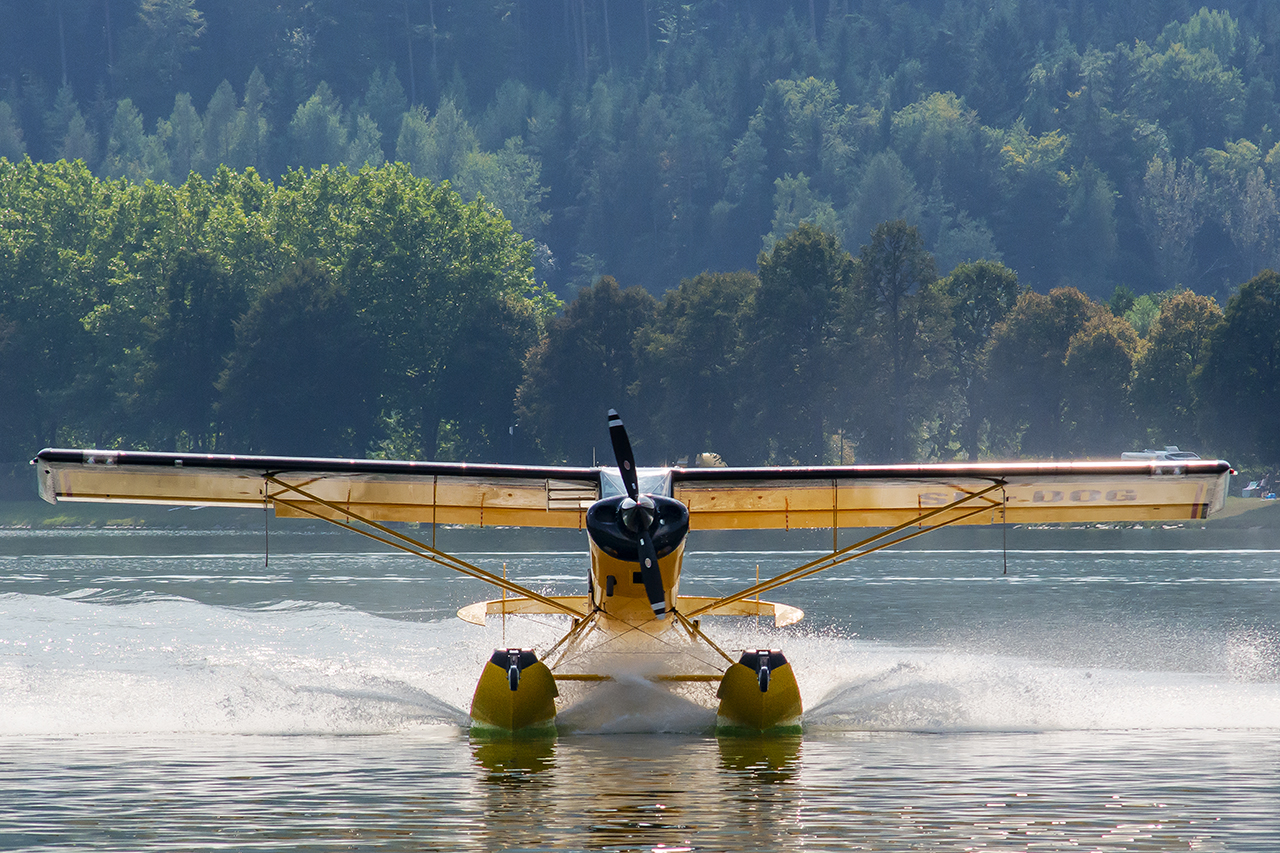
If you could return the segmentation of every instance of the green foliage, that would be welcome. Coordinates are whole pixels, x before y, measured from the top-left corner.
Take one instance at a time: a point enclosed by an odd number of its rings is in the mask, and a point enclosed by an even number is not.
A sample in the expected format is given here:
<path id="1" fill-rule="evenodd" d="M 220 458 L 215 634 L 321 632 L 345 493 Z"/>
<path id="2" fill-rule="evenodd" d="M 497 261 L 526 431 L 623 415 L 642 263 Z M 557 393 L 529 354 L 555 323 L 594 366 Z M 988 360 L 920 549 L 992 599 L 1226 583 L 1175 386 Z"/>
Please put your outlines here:
<path id="1" fill-rule="evenodd" d="M 531 432 L 548 458 L 581 465 L 609 458 L 607 433 L 602 427 L 608 407 L 628 412 L 645 406 L 646 401 L 636 398 L 640 362 L 635 347 L 638 331 L 653 321 L 658 307 L 655 299 L 640 287 L 622 289 L 613 278 L 605 276 L 589 288 L 584 288 L 561 316 L 548 321 L 544 340 L 528 356 L 525 379 L 518 392 L 518 411 L 521 427 Z M 638 436 L 635 443 L 638 451 L 644 447 L 644 436 Z"/>
<path id="2" fill-rule="evenodd" d="M 381 145 L 381 132 L 371 117 L 363 113 L 356 117 L 356 133 L 350 144 L 347 154 L 344 160 L 350 167 L 357 169 L 365 166 L 376 167 L 381 166 L 385 160 Z"/>
<path id="3" fill-rule="evenodd" d="M 0 383 L 6 391 L 4 413 L 0 420 L 4 441 L 3 452 L 10 461 L 19 461 L 30 454 L 30 447 L 51 441 L 67 418 L 65 408 L 78 394 L 81 373 L 95 362 L 95 340 L 82 320 L 91 315 L 99 299 L 90 248 L 101 228 L 100 211 L 114 202 L 120 187 L 95 180 L 82 163 L 33 164 L 29 161 L 16 163 L 0 160 L 0 340 Z M 75 421 L 89 420 L 95 414 L 88 410 Z"/>
<path id="4" fill-rule="evenodd" d="M 226 159 L 211 161 L 206 156 L 205 169 L 224 163 L 235 169 L 253 168 L 264 171 L 267 166 L 270 145 L 268 120 L 265 114 L 270 93 L 263 74 L 256 66 L 246 84 L 242 107 L 237 111 L 229 129 L 230 142 Z"/>
<path id="5" fill-rule="evenodd" d="M 777 136 L 782 149 L 774 155 L 783 155 L 788 169 L 818 177 L 823 185 L 836 188 L 847 184 L 849 172 L 857 152 L 851 108 L 840 103 L 838 89 L 833 82 L 809 77 L 804 80 L 776 80 L 766 92 L 761 113 L 772 126 L 769 130 Z"/>
<path id="6" fill-rule="evenodd" d="M 1011 12 L 961 0 L 938 8 L 896 0 L 875 4 L 764 3 L 578 4 L 566 15 L 524 15 L 512 4 L 404 6 L 389 17 L 361 4 L 317 7 L 292 0 L 262 9 L 239 1 L 199 10 L 190 0 L 121 0 L 67 16 L 57 3 L 33 9 L 13 25 L 0 88 L 0 156 L 82 159 L 101 175 L 178 183 L 193 169 L 208 179 L 221 164 L 277 179 L 290 169 L 409 163 L 416 176 L 449 181 L 469 200 L 480 194 L 545 247 L 542 271 L 562 294 L 609 272 L 658 294 L 700 270 L 745 268 L 804 220 L 832 231 L 848 246 L 863 242 L 878 223 L 900 218 L 918 227 L 943 272 L 967 261 L 999 258 L 1040 291 L 1066 283 L 1099 297 L 1123 281 L 1142 291 L 1187 284 L 1220 291 L 1280 261 L 1280 213 L 1274 164 L 1257 155 L 1271 150 L 1280 120 L 1272 19 L 1265 5 L 1191 11 L 1175 4 L 1123 0 L 1104 16 L 1064 0 L 1029 0 Z M 70 52 L 46 49 L 56 31 Z M 241 101 L 225 80 L 246 80 Z M 193 111 L 196 95 L 212 95 L 204 111 Z"/>
<path id="7" fill-rule="evenodd" d="M 1219 446 L 1246 464 L 1256 462 L 1268 465 L 1280 458 L 1280 432 L 1275 427 L 1273 412 L 1280 411 L 1280 274 L 1268 269 L 1244 284 L 1228 302 L 1221 322 L 1209 333 L 1207 350 L 1193 377 L 1203 432 Z"/>
<path id="8" fill-rule="evenodd" d="M 916 457 L 925 438 L 920 429 L 935 407 L 937 383 L 946 367 L 945 347 L 952 325 L 947 296 L 938 283 L 933 257 L 926 251 L 919 230 L 901 220 L 879 224 L 861 251 L 854 286 L 844 312 L 848 334 L 855 335 L 862 369 L 858 372 L 853 423 L 859 436 L 858 454 L 869 462 Z"/>
<path id="9" fill-rule="evenodd" d="M 1222 321 L 1222 311 L 1211 297 L 1199 296 L 1189 291 L 1182 291 L 1171 296 L 1162 303 L 1147 335 L 1147 345 L 1137 361 L 1132 391 L 1132 399 L 1140 422 L 1147 425 L 1153 446 L 1172 444 L 1191 446 L 1201 437 L 1196 420 L 1197 409 L 1192 380 L 1203 361 L 1211 334 Z"/>
<path id="10" fill-rule="evenodd" d="M 122 177 L 139 183 L 154 175 L 163 177 L 168 175 L 168 162 L 159 140 L 145 133 L 141 114 L 129 99 L 124 99 L 117 105 L 102 170 L 107 177 Z"/>
<path id="11" fill-rule="evenodd" d="M 303 104 L 299 106 L 289 126 L 291 161 L 302 168 L 317 169 L 323 166 L 341 164 L 347 160 L 348 132 L 342 120 L 341 107 L 326 84 L 321 83 L 314 94 Z"/>
<path id="12" fill-rule="evenodd" d="M 1161 52 L 1140 41 L 1125 59 L 1135 65 L 1136 104 L 1144 114 L 1159 122 L 1169 136 L 1174 152 L 1190 152 L 1219 142 L 1225 135 L 1229 138 L 1238 131 L 1242 118 L 1245 90 L 1239 69 L 1224 64 L 1224 60 L 1208 48 L 1193 50 L 1179 42 L 1174 42 Z"/>
<path id="13" fill-rule="evenodd" d="M 424 111 L 416 110 L 406 115 L 397 146 L 397 158 L 409 163 L 415 175 L 437 181 L 454 179 L 463 168 L 467 157 L 477 150 L 478 143 L 473 129 L 451 100 L 443 99 L 436 113 L 428 119 Z"/>
<path id="14" fill-rule="evenodd" d="M 234 349 L 227 348 L 226 367 L 217 382 L 219 392 L 218 413 L 226 446 L 258 453 L 331 456 L 360 455 L 373 430 L 377 399 L 375 388 L 378 380 L 373 342 L 367 330 L 361 326 L 355 307 L 333 277 L 312 260 L 303 260 L 265 288 L 235 326 Z"/>
<path id="15" fill-rule="evenodd" d="M 70 161 L 79 161 L 85 163 L 96 163 L 98 150 L 97 135 L 89 128 L 83 116 L 78 111 L 71 118 L 68 129 L 57 150 L 57 155 L 59 159 Z"/>
<path id="16" fill-rule="evenodd" d="M 205 22 L 201 13 L 195 6 L 194 0 L 141 0 L 139 15 L 142 32 L 142 54 L 148 56 L 153 69 L 163 82 L 173 81 L 180 70 L 185 56 L 195 50 L 195 41 L 205 32 Z"/>
<path id="17" fill-rule="evenodd" d="M 169 267 L 164 283 L 164 297 L 151 323 L 143 348 L 138 392 L 133 402 L 137 421 L 136 431 L 153 439 L 157 445 L 197 450 L 211 449 L 219 432 L 215 426 L 214 407 L 218 398 L 215 386 L 235 340 L 234 324 L 246 310 L 246 295 L 208 253 L 180 250 Z"/>
<path id="18" fill-rule="evenodd" d="M 764 237 L 764 252 L 771 252 L 779 240 L 794 231 L 803 223 L 811 225 L 825 232 L 832 233 L 838 230 L 837 215 L 830 202 L 816 197 L 811 190 L 809 178 L 802 173 L 794 178 L 789 174 L 775 182 L 774 213 L 771 232 Z"/>
<path id="19" fill-rule="evenodd" d="M 976 112 L 967 108 L 959 97 L 949 92 L 936 92 L 896 113 L 891 121 L 894 147 L 924 183 L 939 180 L 948 193 L 967 206 L 970 183 L 975 172 L 980 172 L 985 160 L 994 154 L 994 135 L 981 125 Z"/>
<path id="20" fill-rule="evenodd" d="M 236 97 L 229 82 L 223 79 L 216 88 L 207 106 L 203 120 L 203 140 L 202 151 L 206 168 L 220 164 L 231 164 L 233 147 L 235 143 Z"/>
<path id="21" fill-rule="evenodd" d="M 1066 362 L 1073 338 L 1103 313 L 1111 313 L 1074 288 L 1058 288 L 1045 295 L 1025 290 L 1002 322 L 995 326 L 985 350 L 984 364 L 993 431 L 992 450 L 998 454 L 1017 447 L 1025 455 L 1050 457 L 1064 455 L 1074 449 L 1066 408 L 1069 393 L 1076 399 L 1088 392 L 1069 389 L 1069 379 L 1080 380 L 1089 368 L 1077 370 L 1068 377 Z"/>
<path id="22" fill-rule="evenodd" d="M 948 299 L 952 324 L 952 333 L 950 337 L 951 361 L 955 374 L 955 385 L 962 407 L 956 419 L 959 444 L 969 459 L 978 459 L 981 453 L 980 434 L 983 421 L 991 416 L 987 405 L 983 353 L 997 325 L 1002 322 L 1014 306 L 1023 290 L 1014 272 L 998 262 L 981 260 L 957 266 L 941 283 L 941 289 Z"/>
<path id="23" fill-rule="evenodd" d="M 1116 255 L 1118 239 L 1115 215 L 1117 192 L 1108 178 L 1090 162 L 1086 161 L 1080 168 L 1073 169 L 1064 181 L 1064 190 L 1067 197 L 1061 225 L 1064 248 L 1076 260 L 1068 277 L 1087 289 L 1094 281 L 1103 280 Z"/>
<path id="24" fill-rule="evenodd" d="M 380 133 L 383 138 L 395 137 L 399 131 L 400 123 L 408 107 L 403 87 L 393 64 L 388 66 L 385 73 L 380 69 L 375 68 L 369 78 L 368 86 L 360 104 L 361 109 L 374 120 Z"/>
<path id="25" fill-rule="evenodd" d="M 1133 301 L 1132 305 L 1121 314 L 1140 337 L 1146 338 L 1160 311 L 1161 299 L 1150 294 L 1144 294 Z"/>
<path id="26" fill-rule="evenodd" d="M 1137 372 L 1131 402 L 1141 430 L 1228 435 L 1177 381 L 1145 401 L 1140 387 L 1158 347 L 1190 351 L 1160 320 L 1171 288 L 1194 287 L 1225 302 L 1236 285 L 1280 264 L 1280 117 L 1275 16 L 1267 3 L 1202 9 L 1148 0 L 1117 0 L 1102 14 L 1087 4 L 1034 0 L 995 9 L 966 0 L 945 4 L 766 1 L 568 5 L 566 15 L 533 15 L 514 4 L 404 4 L 388 16 L 367 5 L 117 0 L 96 4 L 35 4 L 8 19 L 0 65 L 0 164 L 13 203 L 3 206 L 3 398 L 20 400 L 3 428 L 28 453 L 35 436 L 75 435 L 87 441 L 228 442 L 204 399 L 180 425 L 144 413 L 177 261 L 203 256 L 250 304 L 297 262 L 310 259 L 348 295 L 387 372 L 376 384 L 376 422 L 363 447 L 385 440 L 414 455 L 515 453 L 510 390 L 529 379 L 521 364 L 563 295 L 608 275 L 661 295 L 679 281 L 700 282 L 660 311 L 670 329 L 643 322 L 629 344 L 646 371 L 624 393 L 649 396 L 644 411 L 691 412 L 704 397 L 728 408 L 712 435 L 684 431 L 678 415 L 657 415 L 652 440 L 673 456 L 712 442 L 738 460 L 831 458 L 833 430 L 866 458 L 1064 452 L 1086 446 L 1077 432 L 1112 429 L 1075 387 L 1091 376 L 1113 388 L 1128 356 Z M 900 316 L 866 295 L 864 259 L 835 262 L 842 252 L 773 256 L 803 222 L 852 249 L 895 219 L 914 227 L 939 273 L 996 260 L 1008 269 L 907 291 L 919 304 Z M 767 367 L 752 355 L 772 333 L 756 299 L 773 300 L 785 325 L 815 285 L 799 273 L 848 265 L 818 331 L 773 339 L 779 360 L 797 371 L 777 386 L 816 395 L 793 424 L 743 378 Z M 1051 297 L 1044 341 L 1018 331 L 1034 318 L 964 303 L 1012 278 L 1041 293 L 1070 284 L 1090 309 Z M 1123 281 L 1134 293 L 1122 316 L 1142 340 L 1092 313 Z M 773 282 L 703 280 L 700 271 L 755 269 L 764 245 Z M 1016 350 L 1036 391 L 1010 389 L 1002 360 Z M 1172 422 L 1155 415 L 1153 399 L 1170 400 Z M 448 180 L 460 197 L 418 179 Z M 803 360 L 782 339 L 807 341 Z"/>
<path id="27" fill-rule="evenodd" d="M 13 161 L 20 160 L 25 155 L 26 147 L 22 131 L 11 108 L 7 103 L 0 101 L 0 156 Z"/>
<path id="28" fill-rule="evenodd" d="M 896 152 L 889 150 L 877 154 L 870 159 L 863 173 L 851 204 L 846 210 L 844 232 L 846 241 L 852 245 L 866 239 L 877 225 L 883 222 L 901 220 L 914 225 L 922 224 L 924 215 L 923 200 L 913 175 Z"/>
<path id="29" fill-rule="evenodd" d="M 714 450 L 738 464 L 1088 453 L 1107 456 L 1145 438 L 1211 444 L 1252 461 L 1277 451 L 1255 413 L 1273 404 L 1280 372 L 1272 368 L 1280 279 L 1269 272 L 1244 285 L 1221 316 L 1213 300 L 1186 292 L 1136 295 L 1118 287 L 1110 309 L 1067 287 L 1042 295 L 1023 289 L 1012 270 L 993 260 L 962 264 L 940 282 L 920 231 L 900 220 L 878 225 L 855 261 L 831 234 L 804 223 L 759 257 L 759 275 L 705 273 L 656 300 L 605 276 L 554 318 L 561 305 L 532 279 L 532 246 L 482 200 L 469 204 L 445 186 L 414 178 L 407 165 L 290 173 L 279 186 L 223 167 L 209 181 L 194 173 L 182 186 L 95 180 L 84 165 L 0 162 L 0 388 L 13 403 L 0 426 L 4 454 L 21 459 L 36 446 L 60 441 L 286 453 L 375 454 L 430 458 L 590 461 L 603 440 L 603 426 L 582 413 L 618 405 L 644 426 L 636 444 L 654 463 Z M 1152 313 L 1144 341 L 1130 322 Z"/>
<path id="30" fill-rule="evenodd" d="M 5 212 L 0 261 L 0 327 L 4 358 L 0 380 L 13 394 L 15 415 L 6 418 L 4 454 L 21 459 L 33 444 L 52 443 L 69 428 L 93 443 L 223 448 L 278 446 L 285 421 L 274 419 L 261 396 L 296 390 L 267 380 L 302 370 L 310 349 L 314 364 L 332 366 L 347 344 L 372 410 L 354 406 L 344 439 L 316 427 L 325 447 L 359 451 L 372 442 L 374 417 L 400 411 L 423 453 L 435 456 L 442 423 L 464 432 L 453 452 L 485 457 L 508 425 L 523 358 L 558 305 L 532 278 L 532 250 L 489 205 L 465 203 L 446 187 L 414 179 L 406 167 L 290 173 L 278 188 L 253 173 L 219 169 L 210 182 L 194 174 L 182 186 L 99 181 L 81 164 L 0 161 L 0 194 Z M 288 326 L 294 350 L 273 350 L 272 325 Z M 232 324 L 251 304 L 253 322 L 232 339 Z M 301 260 L 315 263 L 289 281 L 280 285 L 280 276 Z M 302 387 L 324 398 L 323 374 Z M 236 371 L 219 381 L 225 358 L 232 356 Z M 260 396 L 246 399 L 238 376 Z M 362 355 L 359 340 L 378 342 Z M 302 404 L 295 395 L 284 409 Z"/>
<path id="31" fill-rule="evenodd" d="M 1115 288 L 1108 302 L 1108 306 L 1114 316 L 1125 316 L 1134 306 L 1137 298 L 1131 287 L 1122 284 Z"/>
<path id="32" fill-rule="evenodd" d="M 524 350 L 515 339 L 531 346 L 545 314 L 541 294 L 532 281 L 531 248 L 495 210 L 479 203 L 465 204 L 449 187 L 415 179 L 402 163 L 377 170 L 291 173 L 276 193 L 276 224 L 284 246 L 300 259 L 310 257 L 341 274 L 346 290 L 359 306 L 361 321 L 379 343 L 379 363 L 385 372 L 383 409 L 403 412 L 429 456 L 434 454 L 442 421 L 466 422 L 474 415 L 456 389 L 469 383 L 448 382 L 445 371 L 468 351 L 479 324 L 496 323 L 515 358 L 477 364 L 477 369 L 507 371 L 505 399 L 508 404 L 520 379 L 518 365 Z M 485 377 L 474 374 L 469 381 L 479 384 Z M 489 440 L 499 425 L 490 423 Z"/>
<path id="33" fill-rule="evenodd" d="M 745 357 L 753 380 L 745 395 L 745 414 L 760 440 L 749 461 L 812 464 L 824 462 L 826 450 L 824 435 L 836 426 L 836 390 L 844 384 L 831 359 L 839 338 L 839 310 L 853 284 L 855 269 L 853 260 L 834 237 L 809 224 L 803 224 L 759 259 L 759 286 L 747 325 L 748 333 Z"/>
<path id="34" fill-rule="evenodd" d="M 175 97 L 173 112 L 168 121 L 161 120 L 158 125 L 157 135 L 163 143 L 169 164 L 172 182 L 180 183 L 186 180 L 187 176 L 201 164 L 203 153 L 201 149 L 203 126 L 198 113 L 193 106 L 189 95 L 181 93 Z"/>
<path id="35" fill-rule="evenodd" d="M 518 136 L 508 139 L 502 150 L 495 154 L 474 150 L 468 153 L 459 172 L 453 180 L 454 187 L 463 198 L 483 197 L 511 221 L 517 232 L 529 237 L 541 235 L 550 220 L 550 215 L 540 207 L 548 189 L 540 184 L 541 163 L 526 153 Z"/>
<path id="36" fill-rule="evenodd" d="M 1218 10 L 1211 11 L 1204 6 L 1185 23 L 1171 22 L 1164 29 L 1156 45 L 1165 49 L 1178 42 L 1191 51 L 1209 50 L 1223 63 L 1229 62 L 1235 55 L 1240 39 L 1239 23 L 1227 12 Z"/>
<path id="37" fill-rule="evenodd" d="M 760 279 L 750 273 L 702 273 L 666 293 L 654 319 L 639 332 L 637 343 L 641 358 L 638 396 L 646 402 L 650 434 L 674 458 L 694 458 L 701 452 L 717 452 L 732 464 L 755 458 L 759 449 L 742 429 L 739 408 L 755 381 L 743 362 Z"/>
<path id="38" fill-rule="evenodd" d="M 1149 162 L 1143 180 L 1143 222 L 1156 251 L 1156 261 L 1164 282 L 1171 285 L 1181 285 L 1190 279 L 1194 268 L 1192 242 L 1206 220 L 1208 187 L 1206 179 L 1198 167 L 1186 160 L 1163 159 L 1158 155 Z"/>
<path id="39" fill-rule="evenodd" d="M 1115 456 L 1134 441 L 1136 428 L 1128 396 L 1135 358 L 1140 348 L 1137 334 L 1125 319 L 1104 311 L 1089 318 L 1071 338 L 1063 363 L 1064 416 L 1068 423 L 1069 436 L 1067 449 L 1090 455 Z"/>

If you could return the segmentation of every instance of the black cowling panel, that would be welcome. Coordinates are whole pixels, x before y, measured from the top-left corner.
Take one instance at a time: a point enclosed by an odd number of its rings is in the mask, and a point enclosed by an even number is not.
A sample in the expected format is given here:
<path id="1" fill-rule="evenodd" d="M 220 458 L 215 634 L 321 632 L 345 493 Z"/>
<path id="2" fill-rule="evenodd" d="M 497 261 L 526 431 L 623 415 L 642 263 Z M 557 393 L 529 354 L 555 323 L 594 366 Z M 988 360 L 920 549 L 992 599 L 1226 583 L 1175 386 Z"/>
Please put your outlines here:
<path id="1" fill-rule="evenodd" d="M 633 562 L 640 560 L 635 534 L 622 524 L 619 515 L 619 507 L 626 497 L 618 496 L 596 502 L 587 510 L 586 527 L 591 538 L 603 551 L 616 559 Z M 650 496 L 655 505 L 655 520 L 650 532 L 659 560 L 676 550 L 687 535 L 689 527 L 688 509 L 680 502 L 671 498 Z"/>

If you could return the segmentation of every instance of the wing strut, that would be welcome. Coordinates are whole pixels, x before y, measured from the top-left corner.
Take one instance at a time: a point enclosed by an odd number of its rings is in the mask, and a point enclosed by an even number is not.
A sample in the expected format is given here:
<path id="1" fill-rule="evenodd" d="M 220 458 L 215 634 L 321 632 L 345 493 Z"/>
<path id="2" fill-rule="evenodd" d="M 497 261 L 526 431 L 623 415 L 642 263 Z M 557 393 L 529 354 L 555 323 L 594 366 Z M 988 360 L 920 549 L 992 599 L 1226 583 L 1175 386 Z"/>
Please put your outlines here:
<path id="1" fill-rule="evenodd" d="M 268 474 L 263 478 L 268 482 L 298 494 L 304 498 L 385 534 L 381 536 L 335 518 L 331 518 L 308 507 L 302 502 L 283 499 L 278 494 L 269 496 L 272 501 L 362 535 L 460 573 L 475 578 L 536 601 L 573 617 L 582 618 L 586 615 L 578 610 L 476 566 L 455 556 L 436 549 L 340 506 L 311 494 L 304 490 Z"/>
<path id="2" fill-rule="evenodd" d="M 700 639 L 709 646 L 732 665 L 737 662 L 702 632 L 699 623 L 693 621 L 676 610 L 675 615 L 677 620 L 685 629 L 693 639 Z"/>
<path id="3" fill-rule="evenodd" d="M 962 508 L 966 504 L 1005 486 L 1004 481 L 995 481 L 992 485 L 942 506 L 806 564 L 786 571 L 772 578 L 700 607 L 685 615 L 691 619 L 717 607 L 760 594 L 800 579 L 946 526 L 957 523 L 1001 504 L 991 501 L 945 521 L 922 528 L 907 535 L 881 542 L 907 528 L 949 511 Z M 878 542 L 876 545 L 865 550 L 857 550 Z"/>

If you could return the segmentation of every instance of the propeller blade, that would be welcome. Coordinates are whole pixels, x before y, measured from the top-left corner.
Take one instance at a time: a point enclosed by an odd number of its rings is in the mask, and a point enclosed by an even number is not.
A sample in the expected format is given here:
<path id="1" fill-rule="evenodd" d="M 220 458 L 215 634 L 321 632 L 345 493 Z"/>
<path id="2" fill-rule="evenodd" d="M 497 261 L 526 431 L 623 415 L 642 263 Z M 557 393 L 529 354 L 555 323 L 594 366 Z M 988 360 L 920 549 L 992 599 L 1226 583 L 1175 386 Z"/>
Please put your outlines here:
<path id="1" fill-rule="evenodd" d="M 628 495 L 633 501 L 639 498 L 638 482 L 634 456 L 629 439 L 621 418 L 617 411 L 613 409 L 608 409 L 608 418 L 610 437 L 616 461 Z"/>
<path id="2" fill-rule="evenodd" d="M 639 559 L 641 567 L 641 574 L 646 593 L 657 620 L 662 620 L 666 619 L 666 608 L 665 593 L 663 585 L 655 546 L 652 540 L 649 530 L 642 530 L 639 536 Z"/>
<path id="3" fill-rule="evenodd" d="M 666 617 L 665 592 L 659 567 L 656 547 L 652 541 L 651 528 L 654 520 L 652 499 L 640 497 L 634 454 L 622 419 L 615 409 L 608 409 L 608 418 L 610 437 L 619 471 L 632 504 L 625 511 L 629 517 L 623 523 L 636 532 L 642 581 L 648 598 L 657 619 L 662 620 Z"/>

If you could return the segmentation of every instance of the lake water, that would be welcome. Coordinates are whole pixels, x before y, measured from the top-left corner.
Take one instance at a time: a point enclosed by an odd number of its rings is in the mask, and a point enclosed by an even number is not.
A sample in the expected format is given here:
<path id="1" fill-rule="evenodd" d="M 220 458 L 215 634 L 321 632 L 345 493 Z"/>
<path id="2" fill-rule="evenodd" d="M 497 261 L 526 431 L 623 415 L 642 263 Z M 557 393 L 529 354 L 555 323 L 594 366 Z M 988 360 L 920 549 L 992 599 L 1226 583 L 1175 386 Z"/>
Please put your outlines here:
<path id="1" fill-rule="evenodd" d="M 788 739 L 718 739 L 708 734 L 714 714 L 642 683 L 619 683 L 563 714 L 559 739 L 513 744 L 472 742 L 465 713 L 480 669 L 495 646 L 549 644 L 565 626 L 555 617 L 468 626 L 452 613 L 490 590 L 406 555 L 374 553 L 346 537 L 273 535 L 265 566 L 261 532 L 0 532 L 0 849 L 195 850 L 229 849 L 574 850 L 1280 851 L 1280 550 L 1103 550 L 1038 549 L 1033 530 L 1010 536 L 1010 547 L 880 553 L 774 592 L 808 613 L 802 624 L 781 630 L 750 620 L 706 620 L 703 627 L 726 648 L 781 647 L 794 663 L 807 710 L 804 736 Z M 685 563 L 684 594 L 725 593 L 811 559 L 812 552 L 693 552 Z M 579 550 L 466 554 L 545 593 L 584 592 L 586 555 Z"/>

